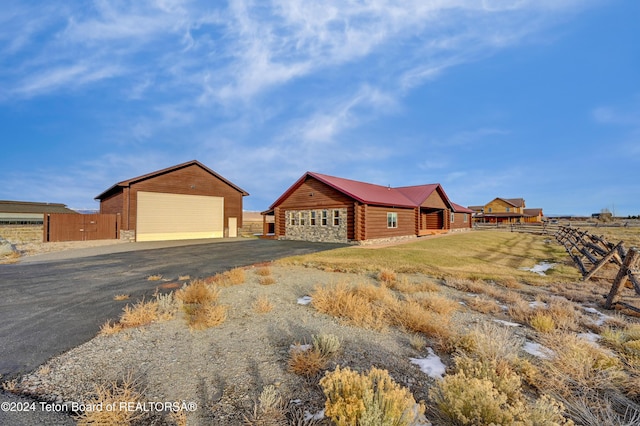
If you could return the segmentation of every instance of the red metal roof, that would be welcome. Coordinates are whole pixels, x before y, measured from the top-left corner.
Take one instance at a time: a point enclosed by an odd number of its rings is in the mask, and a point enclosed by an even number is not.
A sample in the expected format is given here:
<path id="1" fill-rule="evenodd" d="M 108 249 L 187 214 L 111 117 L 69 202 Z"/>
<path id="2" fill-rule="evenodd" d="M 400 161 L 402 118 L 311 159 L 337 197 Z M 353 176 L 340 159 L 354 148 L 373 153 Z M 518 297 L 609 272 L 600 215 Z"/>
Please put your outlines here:
<path id="1" fill-rule="evenodd" d="M 420 205 L 439 187 L 440 187 L 447 203 L 451 204 L 444 191 L 439 184 L 430 184 L 395 188 L 352 180 L 313 172 L 307 172 L 297 181 L 281 196 L 269 207 L 269 210 L 273 209 L 283 201 L 309 177 L 316 179 L 354 199 L 365 204 L 386 206 L 409 207 L 413 208 Z"/>
<path id="2" fill-rule="evenodd" d="M 452 204 L 454 212 L 465 213 L 475 213 L 475 211 L 473 210 L 460 205 L 452 202 L 451 204 Z"/>

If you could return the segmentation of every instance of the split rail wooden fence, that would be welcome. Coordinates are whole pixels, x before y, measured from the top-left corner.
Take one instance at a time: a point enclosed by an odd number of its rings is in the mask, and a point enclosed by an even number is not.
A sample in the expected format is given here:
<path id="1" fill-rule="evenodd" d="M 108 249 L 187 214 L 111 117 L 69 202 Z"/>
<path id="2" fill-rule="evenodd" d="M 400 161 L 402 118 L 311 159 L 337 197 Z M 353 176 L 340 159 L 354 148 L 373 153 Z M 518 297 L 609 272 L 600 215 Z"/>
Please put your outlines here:
<path id="1" fill-rule="evenodd" d="M 584 282 L 592 278 L 606 265 L 613 264 L 618 270 L 605 303 L 606 309 L 611 309 L 616 303 L 627 308 L 640 313 L 640 308 L 621 301 L 616 301 L 620 291 L 628 281 L 632 284 L 637 295 L 640 295 L 640 249 L 633 247 L 626 249 L 622 240 L 615 245 L 601 236 L 597 236 L 581 229 L 572 227 L 561 226 L 555 235 L 556 240 L 564 247 L 581 272 Z"/>

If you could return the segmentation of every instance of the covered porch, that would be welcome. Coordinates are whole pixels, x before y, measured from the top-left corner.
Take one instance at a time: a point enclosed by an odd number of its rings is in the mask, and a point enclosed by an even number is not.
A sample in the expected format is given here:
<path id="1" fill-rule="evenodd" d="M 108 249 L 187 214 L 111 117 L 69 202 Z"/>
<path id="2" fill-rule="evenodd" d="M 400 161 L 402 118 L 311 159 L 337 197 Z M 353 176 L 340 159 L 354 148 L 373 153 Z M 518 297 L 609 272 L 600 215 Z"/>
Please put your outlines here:
<path id="1" fill-rule="evenodd" d="M 440 233 L 446 233 L 449 229 L 449 221 L 450 215 L 448 210 L 439 208 L 425 207 L 420 207 L 418 214 L 418 225 L 417 236 L 423 236 L 432 235 Z"/>

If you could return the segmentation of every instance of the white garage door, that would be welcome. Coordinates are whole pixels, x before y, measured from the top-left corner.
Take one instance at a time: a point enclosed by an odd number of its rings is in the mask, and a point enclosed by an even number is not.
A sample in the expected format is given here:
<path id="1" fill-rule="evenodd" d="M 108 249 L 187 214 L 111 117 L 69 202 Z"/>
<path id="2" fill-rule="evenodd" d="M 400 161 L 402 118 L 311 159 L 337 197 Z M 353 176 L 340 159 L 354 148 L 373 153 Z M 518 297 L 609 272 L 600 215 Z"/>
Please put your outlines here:
<path id="1" fill-rule="evenodd" d="M 206 238 L 222 238 L 224 234 L 224 197 L 201 196 L 146 192 L 137 192 L 137 224 L 136 241 L 153 241 Z"/>

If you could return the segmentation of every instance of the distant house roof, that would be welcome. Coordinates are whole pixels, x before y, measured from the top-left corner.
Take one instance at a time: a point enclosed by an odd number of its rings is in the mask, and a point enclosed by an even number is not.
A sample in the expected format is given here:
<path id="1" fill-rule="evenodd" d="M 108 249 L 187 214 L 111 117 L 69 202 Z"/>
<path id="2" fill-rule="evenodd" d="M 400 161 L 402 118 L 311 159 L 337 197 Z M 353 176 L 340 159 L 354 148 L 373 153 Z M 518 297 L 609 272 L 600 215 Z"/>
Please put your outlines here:
<path id="1" fill-rule="evenodd" d="M 0 213 L 77 213 L 76 211 L 69 209 L 66 205 L 58 203 L 30 202 L 0 200 Z"/>
<path id="2" fill-rule="evenodd" d="M 283 201 L 297 188 L 305 181 L 307 177 L 312 177 L 346 195 L 364 204 L 385 206 L 408 207 L 414 208 L 422 204 L 436 189 L 440 188 L 446 202 L 452 207 L 452 204 L 439 184 L 429 184 L 413 186 L 399 187 L 394 188 L 389 186 L 385 186 L 367 183 L 313 172 L 307 172 L 297 181 L 269 207 L 269 210 L 273 209 Z"/>
<path id="3" fill-rule="evenodd" d="M 537 216 L 542 215 L 543 208 L 527 208 L 523 210 L 525 216 Z"/>
<path id="4" fill-rule="evenodd" d="M 248 193 L 201 163 L 197 160 L 193 160 L 188 162 L 183 163 L 170 167 L 143 175 L 122 181 L 117 183 L 94 198 L 97 200 L 101 200 L 118 191 L 135 183 L 184 168 L 193 165 L 197 165 L 206 171 L 240 192 L 245 196 L 249 195 Z"/>
<path id="5" fill-rule="evenodd" d="M 498 197 L 497 199 L 503 200 L 509 204 L 513 205 L 515 207 L 524 207 L 526 201 L 522 198 L 502 198 Z"/>

